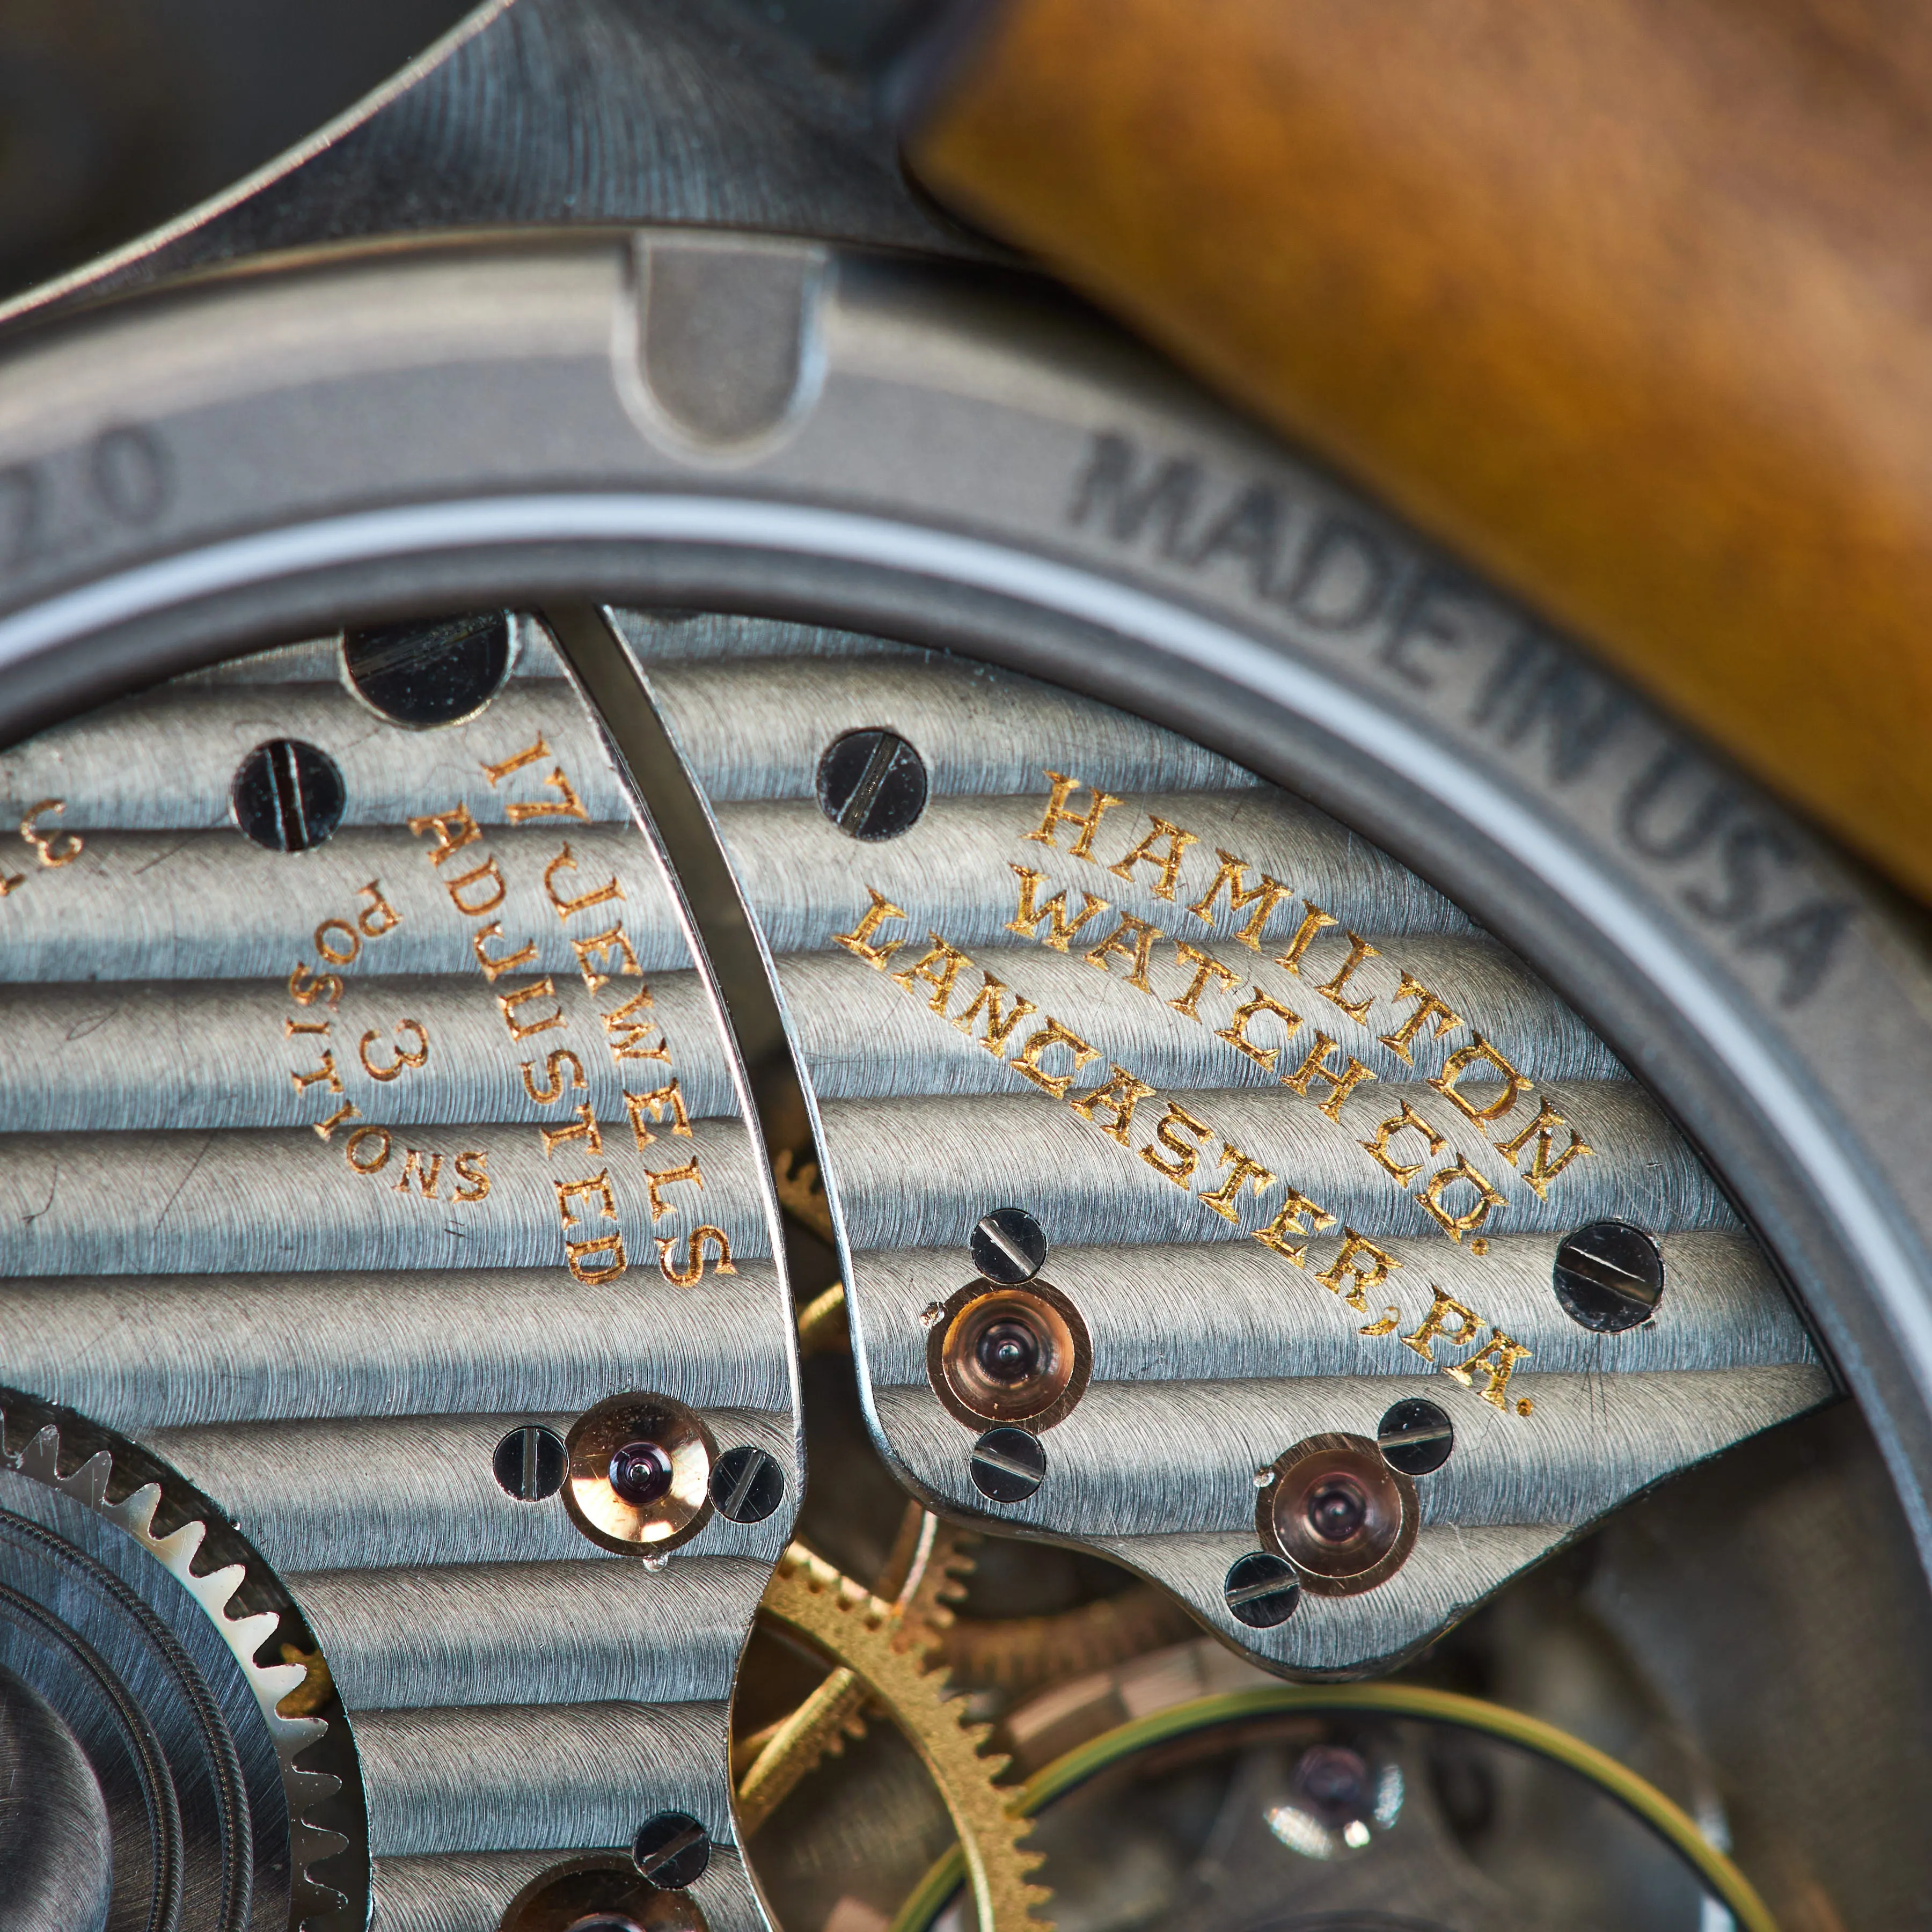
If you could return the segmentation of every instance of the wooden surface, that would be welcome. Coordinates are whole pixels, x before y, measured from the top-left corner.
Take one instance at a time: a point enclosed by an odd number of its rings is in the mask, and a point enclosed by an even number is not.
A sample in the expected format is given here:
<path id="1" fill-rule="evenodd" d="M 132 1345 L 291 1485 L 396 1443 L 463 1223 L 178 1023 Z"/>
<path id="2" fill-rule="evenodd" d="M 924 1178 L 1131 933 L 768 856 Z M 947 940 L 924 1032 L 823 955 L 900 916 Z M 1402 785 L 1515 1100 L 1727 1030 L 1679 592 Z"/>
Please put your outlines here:
<path id="1" fill-rule="evenodd" d="M 1011 0 L 913 136 L 914 169 L 942 199 L 1037 254 L 1247 406 L 1311 446 L 1581 636 L 1925 897 L 1932 893 L 1932 9 L 1872 0 Z"/>

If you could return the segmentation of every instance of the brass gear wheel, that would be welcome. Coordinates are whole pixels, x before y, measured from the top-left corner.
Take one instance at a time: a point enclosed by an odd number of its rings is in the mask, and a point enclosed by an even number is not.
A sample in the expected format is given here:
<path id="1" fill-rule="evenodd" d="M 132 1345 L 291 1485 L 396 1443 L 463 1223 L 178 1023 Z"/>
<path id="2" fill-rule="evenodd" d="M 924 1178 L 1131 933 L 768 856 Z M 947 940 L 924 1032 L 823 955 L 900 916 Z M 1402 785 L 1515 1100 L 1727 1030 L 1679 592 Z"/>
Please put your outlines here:
<path id="1" fill-rule="evenodd" d="M 736 1791 L 740 1828 L 747 1837 L 757 1830 L 800 1781 L 827 1756 L 837 1754 L 866 1731 L 870 1695 L 856 1672 L 842 1664 L 792 1714 L 746 1742 L 751 1756 Z M 944 1640 L 956 1619 L 950 1606 L 962 1595 L 977 1535 L 944 1522 L 916 1503 L 910 1503 L 874 1594 L 890 1600 L 910 1640 L 914 1630 L 922 1631 L 934 1642 Z"/>
<path id="2" fill-rule="evenodd" d="M 1053 1614 L 1012 1618 L 951 1619 L 944 1636 L 944 1656 L 952 1682 L 968 1692 L 994 1690 L 1013 1699 L 1113 1666 L 1198 1635 L 1199 1626 L 1186 1610 L 1158 1586 L 1136 1582 L 1119 1593 Z"/>
<path id="3" fill-rule="evenodd" d="M 944 1667 L 936 1660 L 949 1597 L 958 1594 L 953 1533 L 923 1513 L 913 1562 L 895 1601 L 874 1594 L 796 1544 L 781 1561 L 763 1599 L 762 1612 L 830 1657 L 838 1667 L 816 1694 L 776 1730 L 740 1789 L 740 1826 L 748 1833 L 770 1810 L 806 1769 L 862 1730 L 866 1702 L 880 1704 L 912 1743 L 943 1798 L 958 1837 L 982 1932 L 1046 1932 L 1046 1921 L 1034 1916 L 1049 1895 L 1030 1877 L 1041 1858 L 1022 1844 L 1030 1828 L 1014 1811 L 1014 1794 L 997 1784 L 1010 1760 L 985 1751 L 991 1727 L 967 1720 L 964 1700 L 946 1698 Z"/>

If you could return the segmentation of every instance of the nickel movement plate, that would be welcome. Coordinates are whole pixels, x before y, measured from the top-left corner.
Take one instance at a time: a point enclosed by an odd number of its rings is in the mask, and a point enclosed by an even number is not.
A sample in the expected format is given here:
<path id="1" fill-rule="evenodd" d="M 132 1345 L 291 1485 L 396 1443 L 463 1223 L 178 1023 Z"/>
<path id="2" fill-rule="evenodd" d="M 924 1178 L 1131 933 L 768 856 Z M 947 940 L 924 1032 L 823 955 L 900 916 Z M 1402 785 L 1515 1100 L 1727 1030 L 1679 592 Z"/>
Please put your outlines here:
<path id="1" fill-rule="evenodd" d="M 38 327 L 0 374 L 0 764 L 14 856 L 0 868 L 0 1346 L 5 1519 L 46 1562 L 6 1602 L 0 1716 L 72 1774 L 106 1923 L 226 1926 L 754 1928 L 772 1908 L 743 1850 L 778 1778 L 886 1709 L 918 1740 L 984 1922 L 1042 1912 L 1014 1792 L 976 1753 L 988 1715 L 1022 1770 L 1047 1720 L 942 1700 L 930 1671 L 968 1530 L 1106 1559 L 1186 1614 L 1197 1688 L 1343 1681 L 1405 1664 L 1504 1586 L 1666 1479 L 1849 1393 L 1891 1474 L 1898 1548 L 1928 1538 L 1932 981 L 1913 921 L 1763 797 L 1526 615 L 1093 322 L 1027 284 L 770 238 L 663 230 L 340 252 L 203 281 Z M 806 1488 L 794 1260 L 814 1224 L 832 1257 L 869 1440 L 916 1508 L 902 1550 L 855 1584 L 795 1540 Z M 1791 1618 L 1736 1641 L 1910 1884 L 1909 1742 L 1861 1756 L 1853 1736 L 1912 1707 L 1922 1662 L 1850 1695 Z M 812 1722 L 734 1736 L 728 1707 L 758 1607 L 833 1671 Z M 1365 1804 L 1268 1829 L 1334 1850 L 1394 1827 Z M 201 1729 L 150 1750 L 135 1711 L 158 1671 Z M 1826 1589 L 1872 1540 L 1848 1520 L 1813 1541 L 1803 1587 Z M 1790 1738 L 1749 1698 L 1714 1754 L 1744 1767 Z M 1792 1828 L 1804 1874 L 1856 1863 L 1822 1825 Z M 1382 1762 L 1270 1704 L 1268 1733 Z M 898 1518 L 853 1482 L 846 1512 L 889 1545 Z M 1866 1588 L 1874 1627 L 1916 1582 Z"/>

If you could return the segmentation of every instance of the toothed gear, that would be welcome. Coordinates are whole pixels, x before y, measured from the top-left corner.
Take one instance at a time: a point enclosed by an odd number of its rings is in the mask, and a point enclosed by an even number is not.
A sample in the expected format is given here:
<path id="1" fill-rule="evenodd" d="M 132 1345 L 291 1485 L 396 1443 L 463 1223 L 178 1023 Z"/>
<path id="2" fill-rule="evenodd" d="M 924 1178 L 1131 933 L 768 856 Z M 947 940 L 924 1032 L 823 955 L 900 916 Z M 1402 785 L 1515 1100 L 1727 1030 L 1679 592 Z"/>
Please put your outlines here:
<path id="1" fill-rule="evenodd" d="M 74 1414 L 14 1391 L 0 1390 L 0 1542 L 10 1546 L 0 1592 L 0 1677 L 11 1670 L 14 1698 L 45 1706 L 101 1754 L 79 1774 L 113 1782 L 124 1748 L 146 1811 L 146 1856 L 130 1861 L 118 1838 L 110 1854 L 116 1910 L 109 1921 L 218 1932 L 320 1932 L 361 1924 L 366 1913 L 367 1867 L 318 1877 L 314 1868 L 352 1850 L 350 1838 L 312 1819 L 317 1807 L 347 1797 L 346 1814 L 359 1811 L 346 1724 L 280 1708 L 327 1702 L 326 1665 L 302 1643 L 281 1645 L 285 1660 L 263 1665 L 256 1659 L 278 1634 L 305 1634 L 293 1606 L 261 1559 L 212 1502 L 144 1450 Z M 324 1746 L 349 1779 L 297 1762 Z M 146 1884 L 150 1907 L 122 1904 Z M 171 1721 L 166 1695 L 176 1696 L 187 1721 Z M 34 1659 L 56 1663 L 37 1684 Z"/>
<path id="2" fill-rule="evenodd" d="M 841 1665 L 797 1708 L 764 1735 L 762 1746 L 739 1786 L 736 1798 L 740 1825 L 747 1838 L 755 1832 L 790 1791 L 826 1758 L 842 1754 L 846 1744 L 866 1734 L 870 1700 L 867 1687 L 854 1671 Z M 910 1504 L 882 1587 L 892 1588 L 892 1603 L 910 1642 L 935 1644 L 944 1640 L 956 1618 L 950 1605 L 963 1598 L 978 1535 L 946 1522 L 916 1504 Z"/>
<path id="3" fill-rule="evenodd" d="M 1109 1668 L 1191 1637 L 1199 1628 L 1193 1618 L 1170 1594 L 1155 1585 L 1132 1584 L 1117 1594 L 1052 1614 L 1006 1618 L 950 1619 L 944 1644 L 944 1658 L 953 1682 L 968 1691 L 994 1690 L 1012 1698 Z"/>
<path id="4" fill-rule="evenodd" d="M 918 1624 L 940 1636 L 956 1622 L 952 1605 L 963 1599 L 974 1560 L 972 1552 L 982 1539 L 978 1535 L 922 1510 L 911 1562 L 896 1599 L 909 1625 Z"/>
<path id="5" fill-rule="evenodd" d="M 938 1634 L 923 1618 L 909 1617 L 903 1606 L 872 1594 L 801 1546 L 794 1544 L 781 1562 L 762 1600 L 764 1612 L 818 1646 L 854 1677 L 904 1732 L 940 1790 L 961 1840 L 982 1932 L 1046 1932 L 1048 1921 L 1033 1915 L 1050 1902 L 1047 1892 L 1030 1877 L 1042 1859 L 1022 1843 L 1031 1828 L 1012 1810 L 1013 1794 L 998 1785 L 1009 1760 L 985 1750 L 991 1726 L 968 1721 L 964 1700 L 946 1697 L 944 1669 L 932 1660 Z M 929 1599 L 934 1613 L 944 1616 L 944 1581 L 935 1580 Z M 936 1575 L 930 1555 L 917 1576 Z M 942 1561 L 936 1579 L 948 1574 Z"/>

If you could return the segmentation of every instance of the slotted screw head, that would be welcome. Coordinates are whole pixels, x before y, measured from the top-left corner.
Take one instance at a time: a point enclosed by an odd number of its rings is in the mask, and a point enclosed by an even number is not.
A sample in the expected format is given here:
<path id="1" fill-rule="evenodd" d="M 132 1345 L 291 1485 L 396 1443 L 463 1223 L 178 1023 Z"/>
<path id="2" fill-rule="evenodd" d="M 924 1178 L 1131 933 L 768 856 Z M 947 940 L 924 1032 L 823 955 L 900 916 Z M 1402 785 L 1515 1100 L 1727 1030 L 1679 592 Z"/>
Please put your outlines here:
<path id="1" fill-rule="evenodd" d="M 1037 1490 L 1046 1474 L 1046 1460 L 1042 1444 L 1030 1431 L 1005 1425 L 985 1432 L 974 1444 L 969 1469 L 974 1485 L 989 1501 L 1012 1504 L 1026 1500 Z"/>
<path id="2" fill-rule="evenodd" d="M 493 1470 L 499 1485 L 509 1495 L 520 1502 L 536 1502 L 552 1496 L 561 1488 L 568 1467 L 568 1455 L 563 1440 L 555 1431 L 542 1425 L 528 1424 L 509 1430 L 498 1443 L 493 1457 Z"/>
<path id="3" fill-rule="evenodd" d="M 1231 1613 L 1241 1623 L 1254 1628 L 1274 1628 L 1288 1620 L 1298 1608 L 1301 1593 L 1299 1575 L 1292 1562 L 1270 1552 L 1256 1551 L 1238 1558 L 1228 1570 L 1224 1582 L 1224 1598 Z"/>
<path id="4" fill-rule="evenodd" d="M 784 1471 L 775 1458 L 760 1448 L 742 1445 L 724 1452 L 714 1468 L 710 1484 L 712 1501 L 722 1514 L 733 1521 L 744 1523 L 760 1522 L 772 1514 L 783 1501 L 786 1486 Z"/>
<path id="5" fill-rule="evenodd" d="M 241 760 L 231 787 L 231 811 L 238 829 L 254 842 L 270 850 L 292 854 L 310 849 L 328 840 L 339 825 L 346 804 L 346 788 L 340 768 L 328 753 L 305 741 L 278 738 L 256 746 Z"/>
<path id="6" fill-rule="evenodd" d="M 910 830 L 923 812 L 928 784 L 924 761 L 914 747 L 897 734 L 880 728 L 849 731 L 833 741 L 821 757 L 817 775 L 817 793 L 822 811 L 840 830 L 859 840 L 873 843 L 899 836 Z"/>
<path id="7" fill-rule="evenodd" d="M 344 672 L 357 693 L 380 714 L 406 728 L 424 728 L 460 722 L 478 715 L 500 689 L 508 672 L 512 652 L 509 614 L 496 610 L 352 631 L 344 634 L 343 652 Z"/>
<path id="8" fill-rule="evenodd" d="M 706 1828 L 690 1815 L 671 1810 L 656 1814 L 640 1828 L 633 1842 L 632 1856 L 639 1871 L 650 1883 L 662 1891 L 682 1890 L 697 1881 L 708 1868 L 711 1846 Z"/>
<path id="9" fill-rule="evenodd" d="M 982 1277 L 1002 1286 L 1018 1286 L 1033 1278 L 1044 1264 L 1049 1246 L 1046 1236 L 1036 1219 L 1023 1208 L 1008 1205 L 989 1210 L 976 1225 L 969 1239 L 969 1250 L 974 1267 Z"/>
<path id="10" fill-rule="evenodd" d="M 1552 1272 L 1554 1291 L 1566 1312 L 1580 1325 L 1597 1332 L 1616 1333 L 1633 1328 L 1652 1318 L 1660 1304 L 1664 1288 L 1664 1262 L 1657 1244 L 1646 1232 L 1628 1222 L 1605 1219 L 1590 1223 L 1567 1236 L 1558 1249 Z"/>
<path id="11" fill-rule="evenodd" d="M 1413 1477 L 1432 1473 L 1447 1462 L 1454 1448 L 1454 1432 L 1450 1418 L 1440 1406 L 1425 1399 L 1416 1398 L 1398 1401 L 1385 1412 L 1378 1426 L 1377 1444 L 1384 1461 L 1402 1474 Z"/>

